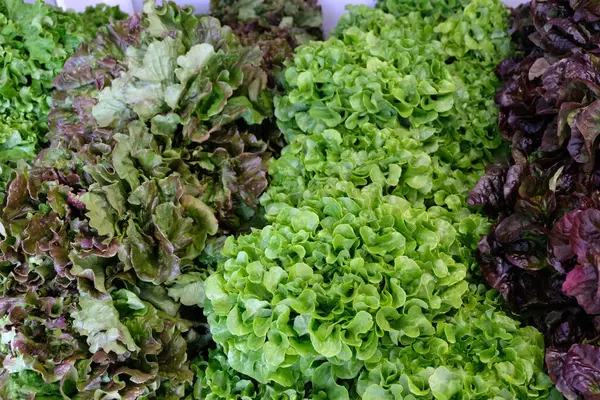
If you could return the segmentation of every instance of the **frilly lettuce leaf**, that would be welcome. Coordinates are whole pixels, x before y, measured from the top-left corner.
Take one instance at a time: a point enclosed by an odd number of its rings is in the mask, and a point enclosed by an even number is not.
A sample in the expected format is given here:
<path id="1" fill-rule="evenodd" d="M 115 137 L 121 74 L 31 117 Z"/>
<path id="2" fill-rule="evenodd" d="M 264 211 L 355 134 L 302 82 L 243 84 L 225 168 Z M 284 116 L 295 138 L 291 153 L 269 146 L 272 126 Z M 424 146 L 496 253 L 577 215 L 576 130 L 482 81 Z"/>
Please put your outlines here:
<path id="1" fill-rule="evenodd" d="M 24 281 L 27 276 L 37 278 L 37 285 L 29 283 L 35 288 L 39 288 L 39 292 L 51 295 L 43 298 L 31 290 L 24 296 L 18 297 L 14 293 L 27 288 L 16 287 L 4 291 L 5 296 L 12 294 L 12 298 L 2 301 L 0 310 L 4 316 L 1 320 L 1 356 L 4 371 L 8 373 L 18 373 L 25 377 L 30 372 L 36 372 L 45 382 L 54 382 L 60 379 L 75 359 L 82 354 L 85 344 L 70 325 L 68 317 L 75 309 L 73 292 L 67 288 L 60 294 L 51 297 L 53 286 L 59 286 L 61 282 L 44 283 L 44 280 L 50 281 L 53 274 L 51 266 L 42 264 L 28 270 L 22 267 L 17 269 L 4 283 Z M 10 390 L 3 382 L 3 390 Z"/>
<path id="2" fill-rule="evenodd" d="M 428 29 L 429 21 L 414 14 L 398 17 L 363 6 L 351 7 L 349 13 L 343 16 L 329 41 L 301 47 L 285 72 L 288 95 L 279 99 L 276 110 L 279 125 L 289 141 L 300 133 L 315 134 L 331 129 L 350 132 L 371 125 L 377 130 L 384 128 L 404 130 L 406 137 L 414 140 L 413 145 L 422 148 L 425 153 L 407 164 L 395 167 L 395 174 L 407 184 L 398 186 L 412 201 L 430 201 L 452 194 L 465 194 L 475 182 L 473 171 L 482 171 L 486 161 L 505 151 L 495 125 L 497 118 L 493 98 L 498 82 L 491 67 L 512 49 L 505 30 L 507 23 L 507 12 L 499 2 L 484 5 L 490 11 L 485 14 L 495 30 L 487 32 L 472 28 L 490 42 L 477 48 L 466 42 L 446 43 L 452 35 L 443 29 Z M 473 12 L 481 5 L 476 1 L 457 13 L 445 21 L 471 21 Z M 362 154 L 366 161 L 372 155 Z"/>
<path id="3" fill-rule="evenodd" d="M 285 388 L 275 384 L 271 385 L 264 385 L 247 376 L 240 374 L 236 371 L 228 364 L 227 357 L 220 348 L 209 350 L 206 357 L 195 359 L 192 364 L 192 368 L 196 375 L 194 385 L 193 392 L 191 398 L 195 400 L 208 399 L 218 400 L 223 399 L 229 400 L 247 398 L 256 399 L 279 398 L 293 400 L 299 400 L 303 398 L 301 394 L 302 390 L 300 387 L 296 388 Z"/>
<path id="4" fill-rule="evenodd" d="M 130 396 L 138 397 L 151 394 L 168 398 L 176 393 L 183 393 L 186 386 L 191 383 L 192 373 L 187 364 L 186 343 L 184 336 L 190 328 L 190 323 L 181 319 L 172 317 L 157 309 L 149 303 L 142 300 L 135 293 L 125 290 L 117 290 L 108 298 L 102 300 L 82 298 L 79 302 L 81 310 L 75 313 L 73 324 L 87 341 L 93 354 L 93 358 L 77 361 L 62 380 L 60 384 L 68 396 L 80 396 L 104 393 L 118 398 Z M 115 354 L 130 358 L 130 363 L 116 368 L 110 366 L 114 363 L 123 364 L 115 358 Z M 104 382 L 93 382 L 102 375 Z M 95 351 L 96 346 L 103 351 Z"/>
<path id="5" fill-rule="evenodd" d="M 456 8 L 463 7 L 469 4 L 470 0 L 435 0 L 431 1 L 419 0 L 378 0 L 376 6 L 384 11 L 397 16 L 405 16 L 415 11 L 420 13 L 425 18 L 432 17 L 434 21 L 442 20 L 451 16 L 454 14 Z"/>
<path id="6" fill-rule="evenodd" d="M 481 235 L 487 225 L 465 209 L 455 214 L 442 207 L 432 207 L 428 210 L 415 208 L 398 196 L 381 196 L 382 187 L 373 182 L 359 190 L 350 183 L 330 178 L 307 190 L 297 208 L 281 203 L 267 205 L 267 215 L 273 223 L 261 231 L 226 243 L 224 253 L 230 259 L 206 280 L 207 311 L 213 338 L 222 345 L 233 368 L 263 383 L 272 382 L 288 387 L 298 380 L 311 381 L 321 358 L 332 364 L 330 382 L 345 381 L 336 398 L 351 398 L 354 390 L 365 399 L 383 393 L 402 393 L 443 398 L 435 392 L 447 388 L 442 381 L 443 369 L 423 381 L 423 376 L 432 366 L 443 365 L 458 377 L 464 361 L 453 364 L 454 360 L 468 359 L 479 366 L 477 393 L 492 398 L 514 384 L 508 380 L 513 368 L 534 372 L 513 387 L 513 395 L 520 399 L 528 391 L 543 398 L 552 386 L 542 371 L 543 348 L 541 335 L 533 329 L 520 329 L 515 321 L 496 311 L 497 300 L 483 307 L 480 302 L 487 302 L 483 288 L 469 288 L 466 278 L 474 261 L 470 254 L 476 242 L 468 239 L 467 226 L 478 227 Z M 391 374 L 380 358 L 383 351 L 406 352 L 406 361 L 398 361 L 398 375 L 407 373 L 408 381 L 376 378 L 380 367 Z M 529 342 L 518 364 L 513 364 L 501 354 Z M 470 378 L 453 379 L 457 391 L 471 390 Z M 498 329 L 496 333 L 474 332 L 472 323 L 479 318 L 481 330 Z M 422 347 L 425 358 L 417 365 L 415 350 Z M 482 359 L 480 353 L 489 348 L 495 349 Z M 390 382 L 390 386 L 375 388 L 380 382 Z M 432 353 L 431 346 L 440 346 L 440 353 Z M 407 372 L 407 364 L 416 370 Z M 492 345 L 491 338 L 499 341 Z"/>
<path id="7" fill-rule="evenodd" d="M 107 353 L 112 352 L 121 355 L 128 351 L 139 351 L 140 349 L 136 344 L 124 325 L 119 320 L 119 315 L 117 311 L 114 307 L 110 298 L 102 299 L 92 299 L 83 297 L 79 299 L 79 305 L 81 309 L 73 314 L 73 328 L 83 336 L 87 336 L 88 345 L 90 345 L 90 350 L 93 354 L 100 350 Z"/>

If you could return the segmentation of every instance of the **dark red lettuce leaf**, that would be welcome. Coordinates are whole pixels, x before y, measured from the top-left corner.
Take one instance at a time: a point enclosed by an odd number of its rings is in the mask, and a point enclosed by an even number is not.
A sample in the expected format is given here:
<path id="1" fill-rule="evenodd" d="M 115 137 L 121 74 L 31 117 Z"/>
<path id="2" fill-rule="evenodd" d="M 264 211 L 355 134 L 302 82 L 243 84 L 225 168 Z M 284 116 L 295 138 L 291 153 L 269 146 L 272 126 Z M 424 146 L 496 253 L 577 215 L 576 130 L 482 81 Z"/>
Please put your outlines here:
<path id="1" fill-rule="evenodd" d="M 549 350 L 546 355 L 546 363 L 551 378 L 563 395 L 570 400 L 575 400 L 582 398 L 585 400 L 596 400 L 600 399 L 600 347 L 587 344 L 575 344 L 568 351 L 564 352 L 553 350 Z"/>
<path id="2" fill-rule="evenodd" d="M 592 314 L 600 314 L 600 292 L 598 264 L 597 262 L 594 264 L 579 264 L 574 269 L 569 272 L 565 281 L 562 286 L 563 292 L 570 296 L 574 296 L 587 313 Z"/>
<path id="3" fill-rule="evenodd" d="M 597 259 L 600 254 L 600 210 L 593 208 L 589 208 L 578 213 L 571 219 L 572 223 L 571 234 L 571 242 L 573 250 L 577 256 L 580 264 L 588 263 L 597 264 Z"/>
<path id="4" fill-rule="evenodd" d="M 517 196 L 517 192 L 521 182 L 523 173 L 521 165 L 517 164 L 510 166 L 498 163 L 487 165 L 485 174 L 479 181 L 469 195 L 468 201 L 471 206 L 484 206 L 487 212 L 491 214 L 499 214 L 505 209 L 513 207 Z"/>
<path id="5" fill-rule="evenodd" d="M 560 55 L 580 49 L 593 52 L 598 51 L 600 42 L 600 27 L 597 23 L 599 12 L 598 6 L 592 1 L 562 0 L 533 0 L 531 7 L 531 19 L 536 30 L 527 36 L 531 42 L 541 49 L 548 53 Z"/>
<path id="6" fill-rule="evenodd" d="M 562 287 L 564 293 L 577 299 L 579 303 L 588 314 L 600 314 L 600 278 L 598 268 L 600 268 L 600 209 L 591 208 L 580 211 L 576 211 L 566 215 L 554 225 L 557 233 L 551 243 L 553 255 L 561 260 L 577 258 L 577 264 L 567 275 Z"/>

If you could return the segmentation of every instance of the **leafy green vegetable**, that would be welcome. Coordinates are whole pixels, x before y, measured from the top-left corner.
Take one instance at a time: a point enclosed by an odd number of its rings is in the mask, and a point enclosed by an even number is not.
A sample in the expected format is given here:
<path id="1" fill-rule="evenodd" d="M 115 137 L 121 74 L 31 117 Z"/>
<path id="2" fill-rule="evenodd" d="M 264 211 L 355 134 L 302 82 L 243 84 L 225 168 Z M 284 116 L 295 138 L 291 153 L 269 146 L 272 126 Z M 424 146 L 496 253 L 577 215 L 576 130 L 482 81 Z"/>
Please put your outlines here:
<path id="1" fill-rule="evenodd" d="M 39 400 L 61 400 L 63 399 L 58 386 L 45 383 L 40 376 L 40 375 L 32 371 L 23 371 L 23 372 L 12 374 L 4 374 L 0 376 L 0 397 L 7 399 L 26 399 L 34 397 Z"/>
<path id="2" fill-rule="evenodd" d="M 33 159 L 39 149 L 39 144 L 48 130 L 47 118 L 51 103 L 52 81 L 61 70 L 65 61 L 75 50 L 82 41 L 93 38 L 98 28 L 113 20 L 125 17 L 117 7 L 108 7 L 104 5 L 89 7 L 81 14 L 46 5 L 43 1 L 39 0 L 32 4 L 27 4 L 22 0 L 4 0 L 0 5 L 0 96 L 0 203 L 4 199 L 7 182 L 12 178 L 18 160 L 28 161 Z"/>
<path id="3" fill-rule="evenodd" d="M 240 374 L 232 368 L 228 363 L 227 358 L 220 348 L 209 350 L 208 354 L 205 359 L 201 358 L 193 361 L 192 368 L 196 375 L 191 399 L 209 399 L 213 400 L 224 399 L 266 399 L 275 398 L 300 400 L 301 387 L 293 388 L 285 388 L 275 384 L 265 385 L 259 383 L 255 380 Z M 300 381 L 297 385 L 301 385 Z"/>
<path id="4" fill-rule="evenodd" d="M 416 11 L 425 18 L 432 17 L 434 21 L 439 22 L 452 16 L 457 8 L 466 7 L 470 2 L 470 0 L 379 0 L 376 5 L 376 7 L 394 15 L 401 16 L 405 16 Z"/>
<path id="5" fill-rule="evenodd" d="M 111 297 L 102 300 L 82 298 L 79 302 L 81 310 L 73 315 L 73 326 L 86 338 L 94 357 L 77 364 L 77 371 L 72 370 L 62 381 L 70 383 L 70 387 L 77 387 L 72 394 L 95 393 L 91 388 L 86 388 L 91 377 L 87 375 L 86 368 L 91 368 L 96 376 L 111 376 L 114 384 L 110 385 L 100 385 L 101 390 L 118 398 L 125 397 L 127 393 L 135 393 L 135 398 L 152 393 L 159 398 L 172 396 L 183 392 L 185 383 L 189 383 L 193 376 L 188 364 L 185 335 L 190 327 L 190 323 L 181 319 L 170 316 L 141 299 L 135 294 L 127 290 L 116 290 Z M 131 358 L 127 366 L 111 372 L 114 355 Z M 126 382 L 127 375 L 132 382 Z"/>
<path id="6" fill-rule="evenodd" d="M 107 353 L 111 352 L 121 355 L 128 351 L 140 351 L 128 330 L 119 320 L 119 314 L 112 304 L 112 298 L 100 299 L 90 299 L 83 297 L 79 301 L 80 311 L 73 313 L 73 326 L 75 330 L 82 335 L 88 337 L 88 343 L 90 346 L 90 352 L 95 353 L 101 349 Z"/>
<path id="7" fill-rule="evenodd" d="M 251 234 L 227 239 L 223 251 L 226 258 L 205 282 L 206 309 L 213 338 L 221 347 L 231 368 L 264 384 L 290 389 L 290 398 L 374 399 L 547 398 L 553 395 L 551 382 L 543 371 L 543 337 L 534 329 L 524 328 L 499 310 L 499 296 L 472 282 L 475 263 L 473 255 L 480 234 L 487 231 L 488 220 L 466 209 L 465 196 L 495 152 L 503 152 L 495 127 L 497 115 L 492 103 L 498 82 L 493 73 L 494 64 L 512 51 L 507 32 L 507 12 L 500 2 L 473 0 L 464 8 L 457 6 L 448 16 L 446 11 L 391 15 L 364 7 L 351 7 L 329 40 L 300 47 L 285 73 L 287 96 L 277 99 L 277 120 L 289 144 L 270 168 L 271 185 L 262 199 L 269 225 Z"/>
<path id="8" fill-rule="evenodd" d="M 449 194 L 465 194 L 477 177 L 473 170 L 483 171 L 484 163 L 500 150 L 501 140 L 493 126 L 498 114 L 493 105 L 493 98 L 498 82 L 491 67 L 511 50 L 507 35 L 502 29 L 507 14 L 500 2 L 472 2 L 466 9 L 433 29 L 429 29 L 430 19 L 411 14 L 398 18 L 384 12 L 363 7 L 355 9 L 341 19 L 331 40 L 300 48 L 293 63 L 285 73 L 290 96 L 280 99 L 276 112 L 279 124 L 288 140 L 301 133 L 316 133 L 330 128 L 354 130 L 369 122 L 377 128 L 405 129 L 426 154 L 414 155 L 415 161 L 404 160 L 394 169 L 400 183 L 393 193 L 403 195 L 415 202 L 444 198 Z M 462 42 L 449 44 L 455 36 L 448 37 L 446 29 L 439 28 L 444 24 L 461 24 L 470 20 L 480 6 L 485 7 L 486 22 L 497 28 L 490 32 L 481 32 L 488 44 L 475 47 Z M 291 196 L 301 193 L 304 186 L 300 183 L 296 188 L 286 187 Z M 364 154 L 355 166 L 374 156 Z M 389 150 L 376 157 L 394 154 Z M 366 165 L 361 171 L 369 173 Z"/>
<path id="9" fill-rule="evenodd" d="M 237 34 L 245 45 L 258 45 L 263 53 L 263 64 L 269 75 L 273 88 L 285 60 L 291 59 L 295 48 L 312 40 L 322 39 L 322 20 L 321 9 L 316 0 L 211 0 L 210 5 L 212 14 L 219 19 L 222 23 L 232 27 L 233 31 Z"/>
<path id="10" fill-rule="evenodd" d="M 330 381 L 347 380 L 334 398 L 355 398 L 353 392 L 367 399 L 371 390 L 391 396 L 394 392 L 424 396 L 435 390 L 434 378 L 424 374 L 432 367 L 443 366 L 462 378 L 455 383 L 462 391 L 473 390 L 484 398 L 499 396 L 512 385 L 498 370 L 497 364 L 513 370 L 535 371 L 510 390 L 514 397 L 545 397 L 550 386 L 542 371 L 543 344 L 541 335 L 532 329 L 518 329 L 514 321 L 495 310 L 498 300 L 482 305 L 486 293 L 467 284 L 468 269 L 475 263 L 471 255 L 478 235 L 486 229 L 486 221 L 463 208 L 455 212 L 437 206 L 426 209 L 415 207 L 401 197 L 385 195 L 380 184 L 371 181 L 359 188 L 348 182 L 334 178 L 319 179 L 305 191 L 297 206 L 281 203 L 267 204 L 267 217 L 273 222 L 260 232 L 227 242 L 223 253 L 230 258 L 206 282 L 206 294 L 210 302 L 206 309 L 214 340 L 222 344 L 233 368 L 264 383 L 273 382 L 288 387 L 299 381 L 310 381 L 322 359 L 332 364 L 326 375 Z M 385 358 L 397 364 L 399 380 L 378 377 L 380 367 L 387 371 Z M 480 381 L 476 389 L 471 389 L 474 376 L 464 369 L 464 359 L 469 359 Z M 479 353 L 491 347 L 490 356 L 482 361 Z M 323 147 L 320 152 L 334 154 L 331 148 Z M 517 360 L 509 354 L 524 354 Z M 397 361 L 400 348 L 404 357 Z M 525 345 L 521 352 L 514 348 Z M 480 326 L 481 333 L 472 329 Z"/>
<path id="11" fill-rule="evenodd" d="M 209 214 L 215 212 L 222 233 L 237 229 L 254 215 L 260 195 L 266 186 L 266 165 L 270 155 L 267 151 L 268 133 L 254 132 L 249 126 L 260 124 L 271 112 L 271 96 L 266 90 L 266 75 L 260 67 L 261 55 L 257 48 L 241 46 L 229 28 L 223 27 L 212 17 L 194 17 L 189 9 L 174 9 L 173 14 L 154 18 L 152 6 L 149 2 L 145 7 L 149 24 L 143 35 L 138 31 L 142 23 L 135 17 L 113 28 L 115 33 L 98 37 L 88 46 L 79 50 L 65 65 L 65 70 L 56 80 L 56 104 L 50 116 L 54 128 L 49 136 L 56 147 L 66 147 L 78 153 L 77 158 L 94 159 L 98 150 L 102 159 L 85 166 L 85 173 L 92 176 L 94 183 L 82 201 L 91 207 L 89 217 L 99 234 L 113 236 L 117 230 L 133 233 L 134 227 L 128 223 L 127 204 L 149 208 L 139 216 L 168 212 L 167 208 L 154 209 L 153 197 L 160 195 L 160 203 L 173 203 L 203 223 L 198 226 L 185 222 L 183 230 L 194 228 L 196 250 L 201 250 L 202 235 L 215 233 L 216 221 Z M 106 57 L 116 57 L 114 62 L 106 63 Z M 100 92 L 95 84 L 99 80 L 103 82 Z M 184 223 L 175 215 L 172 223 Z M 170 31 L 174 37 L 161 38 Z M 115 168 L 107 172 L 107 164 Z M 208 210 L 198 200 L 213 209 Z M 95 73 L 89 75 L 87 66 Z"/>
<path id="12" fill-rule="evenodd" d="M 265 188 L 270 131 L 261 132 L 260 123 L 272 114 L 272 94 L 266 90 L 267 78 L 261 67 L 261 52 L 256 48 L 241 45 L 232 31 L 211 17 L 196 17 L 191 8 L 181 8 L 170 2 L 158 8 L 152 0 L 144 4 L 144 13 L 107 27 L 93 40 L 77 48 L 56 80 L 50 117 L 49 148 L 42 150 L 31 167 L 21 170 L 11 182 L 2 214 L 0 275 L 4 302 L 0 304 L 3 367 L 10 372 L 37 371 L 46 383 L 55 383 L 67 398 L 184 398 L 192 387 L 191 360 L 205 350 L 208 341 L 207 326 L 199 308 L 203 303 L 202 286 L 226 234 L 250 229 L 259 213 L 258 198 Z"/>

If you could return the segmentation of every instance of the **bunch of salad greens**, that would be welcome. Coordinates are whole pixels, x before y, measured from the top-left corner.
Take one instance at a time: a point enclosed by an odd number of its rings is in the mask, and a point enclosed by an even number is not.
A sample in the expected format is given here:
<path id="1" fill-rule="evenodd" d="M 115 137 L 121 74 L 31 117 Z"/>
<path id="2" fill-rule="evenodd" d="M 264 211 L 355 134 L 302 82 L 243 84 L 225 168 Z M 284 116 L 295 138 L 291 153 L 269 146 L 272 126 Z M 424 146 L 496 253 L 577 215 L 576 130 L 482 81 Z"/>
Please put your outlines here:
<path id="1" fill-rule="evenodd" d="M 194 15 L 193 9 L 168 2 L 158 8 L 153 1 L 145 1 L 143 13 L 106 27 L 76 50 L 54 82 L 53 102 L 49 117 L 49 146 L 40 152 L 32 166 L 19 171 L 9 185 L 1 219 L 2 232 L 0 274 L 2 284 L 1 325 L 2 397 L 18 398 L 35 386 L 40 396 L 58 393 L 67 398 L 93 397 L 182 399 L 192 391 L 193 365 L 200 365 L 210 337 L 200 308 L 205 301 L 203 281 L 217 258 L 226 235 L 242 233 L 262 221 L 258 198 L 267 186 L 266 173 L 272 149 L 277 149 L 279 137 L 268 122 L 273 114 L 273 93 L 259 47 L 242 44 L 231 29 L 212 17 Z"/>
<path id="2" fill-rule="evenodd" d="M 322 20 L 321 9 L 316 0 L 210 0 L 211 13 L 224 24 L 230 26 L 244 44 L 258 45 L 263 53 L 263 62 L 273 82 L 277 83 L 277 75 L 283 66 L 283 61 L 292 57 L 295 48 L 312 40 L 322 39 Z"/>
<path id="3" fill-rule="evenodd" d="M 599 151 L 600 123 L 600 80 L 598 51 L 600 43 L 600 11 L 593 2 L 552 1 L 536 1 L 513 11 L 513 38 L 519 46 L 519 54 L 502 62 L 497 69 L 505 84 L 497 98 L 500 109 L 500 131 L 511 143 L 512 158 L 488 165 L 487 172 L 470 194 L 471 205 L 482 205 L 491 216 L 498 217 L 498 221 L 479 244 L 482 274 L 488 283 L 502 294 L 514 311 L 545 334 L 547 346 L 546 361 L 550 375 L 560 391 L 569 399 L 597 399 L 600 376 L 598 368 L 600 299 L 598 295 L 600 284 L 600 175 Z"/>
<path id="4" fill-rule="evenodd" d="M 514 56 L 508 11 L 499 0 L 380 0 L 375 9 L 353 5 L 326 42 L 322 39 L 320 9 L 314 0 L 211 0 L 212 16 L 197 16 L 192 8 L 145 0 L 143 12 L 97 30 L 98 10 L 81 15 L 8 0 L 0 5 L 9 27 L 2 31 L 18 51 L 4 52 L 6 65 L 0 77 L 0 113 L 9 125 L 2 168 L 6 185 L 0 217 L 0 399 L 60 399 L 287 400 L 322 399 L 561 399 L 544 369 L 544 334 L 502 312 L 503 296 L 483 285 L 475 254 L 479 243 L 484 278 L 509 300 L 516 287 L 509 278 L 525 276 L 540 263 L 523 255 L 542 242 L 533 233 L 550 234 L 547 244 L 554 269 L 567 275 L 560 298 L 582 315 L 598 313 L 594 272 L 600 200 L 591 187 L 596 182 L 594 108 L 600 82 L 595 80 L 597 21 L 593 3 L 552 0 L 514 11 L 512 34 L 521 55 Z M 574 347 L 554 346 L 546 355 L 552 379 L 567 398 L 595 398 L 598 347 L 584 343 L 595 332 L 591 317 L 577 323 L 556 313 Z M 519 213 L 533 220 L 555 206 L 554 230 L 505 223 Z M 497 260 L 529 271 L 502 275 L 504 287 L 489 281 Z M 468 208 L 468 200 L 498 214 L 503 219 L 491 232 L 488 218 Z M 531 195 L 539 174 L 551 174 L 547 188 L 564 196 Z M 495 107 L 494 97 L 501 83 L 493 69 L 505 58 L 498 71 L 506 83 Z M 43 138 L 48 143 L 29 165 L 15 163 L 15 157 L 33 159 Z M 489 163 L 510 154 L 516 159 L 511 167 Z M 546 151 L 560 161 L 560 169 L 544 162 Z M 514 140 L 510 150 L 498 134 L 498 119 L 501 132 Z"/>
<path id="5" fill-rule="evenodd" d="M 299 48 L 284 74 L 287 95 L 276 100 L 276 117 L 288 143 L 270 169 L 271 185 L 261 199 L 269 225 L 250 234 L 227 239 L 217 270 L 205 281 L 206 307 L 211 332 L 224 356 L 214 358 L 201 381 L 214 386 L 210 373 L 219 361 L 227 389 L 216 398 L 240 398 L 235 381 L 254 382 L 239 386 L 264 399 L 274 391 L 281 397 L 296 399 L 351 399 L 547 398 L 557 395 L 543 369 L 543 336 L 533 328 L 523 327 L 499 310 L 499 296 L 476 284 L 473 253 L 480 235 L 488 229 L 487 219 L 466 209 L 466 195 L 489 161 L 503 150 L 496 131 L 497 113 L 492 99 L 499 82 L 493 72 L 494 65 L 513 51 L 508 34 L 508 13 L 500 2 L 475 0 L 454 6 L 443 3 L 418 11 L 409 4 L 389 1 L 381 5 L 394 14 L 362 6 L 350 8 L 327 42 L 314 42 Z"/>
<path id="6" fill-rule="evenodd" d="M 38 0 L 32 4 L 27 4 L 22 0 L 3 0 L 0 4 L 0 202 L 4 201 L 7 182 L 14 176 L 18 163 L 32 160 L 36 155 L 48 129 L 47 118 L 51 103 L 52 81 L 62 69 L 64 63 L 81 42 L 93 38 L 98 28 L 113 20 L 121 19 L 125 16 L 115 7 L 108 7 L 104 5 L 89 7 L 82 14 L 63 10 L 45 4 L 42 0 Z"/>

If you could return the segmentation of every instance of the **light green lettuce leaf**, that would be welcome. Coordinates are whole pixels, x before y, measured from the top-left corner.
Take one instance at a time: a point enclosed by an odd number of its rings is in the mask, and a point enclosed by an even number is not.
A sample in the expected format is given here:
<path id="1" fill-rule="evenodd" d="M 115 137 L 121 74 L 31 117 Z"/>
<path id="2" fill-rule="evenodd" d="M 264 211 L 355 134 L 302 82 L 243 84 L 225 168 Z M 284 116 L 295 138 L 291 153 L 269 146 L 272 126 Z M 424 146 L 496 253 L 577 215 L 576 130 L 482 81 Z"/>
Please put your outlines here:
<path id="1" fill-rule="evenodd" d="M 85 336 L 91 352 L 94 353 L 100 349 L 108 353 L 113 352 L 119 356 L 128 352 L 141 350 L 133 339 L 131 333 L 121 321 L 118 313 L 114 306 L 111 298 L 99 299 L 93 299 L 82 296 L 79 301 L 79 310 L 73 314 L 73 326 L 81 335 Z"/>

